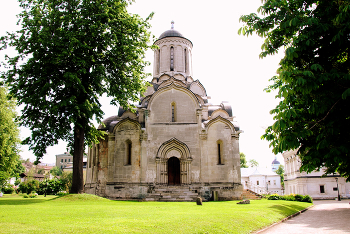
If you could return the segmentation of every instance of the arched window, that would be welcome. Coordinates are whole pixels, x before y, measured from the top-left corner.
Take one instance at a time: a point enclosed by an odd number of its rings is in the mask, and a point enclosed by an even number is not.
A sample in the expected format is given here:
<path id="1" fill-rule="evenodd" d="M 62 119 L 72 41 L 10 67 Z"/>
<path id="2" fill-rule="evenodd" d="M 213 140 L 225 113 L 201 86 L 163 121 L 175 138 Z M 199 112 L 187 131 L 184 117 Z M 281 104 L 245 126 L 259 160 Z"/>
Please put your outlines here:
<path id="1" fill-rule="evenodd" d="M 218 165 L 223 165 L 223 145 L 221 140 L 217 141 L 217 153 L 218 161 Z"/>
<path id="2" fill-rule="evenodd" d="M 172 104 L 171 102 L 171 122 L 176 122 L 176 105 L 174 101 Z"/>
<path id="3" fill-rule="evenodd" d="M 132 148 L 132 142 L 129 140 L 127 140 L 126 143 L 126 163 L 124 164 L 128 165 L 131 165 Z"/>
<path id="4" fill-rule="evenodd" d="M 187 72 L 187 51 L 188 50 L 184 49 L 184 64 L 185 72 Z"/>
<path id="5" fill-rule="evenodd" d="M 157 65 L 156 63 L 157 69 L 156 67 L 157 71 L 156 69 L 158 75 L 160 72 L 160 49 L 158 49 L 157 60 Z"/>
<path id="6" fill-rule="evenodd" d="M 174 47 L 171 47 L 170 50 L 170 71 L 174 71 Z"/>

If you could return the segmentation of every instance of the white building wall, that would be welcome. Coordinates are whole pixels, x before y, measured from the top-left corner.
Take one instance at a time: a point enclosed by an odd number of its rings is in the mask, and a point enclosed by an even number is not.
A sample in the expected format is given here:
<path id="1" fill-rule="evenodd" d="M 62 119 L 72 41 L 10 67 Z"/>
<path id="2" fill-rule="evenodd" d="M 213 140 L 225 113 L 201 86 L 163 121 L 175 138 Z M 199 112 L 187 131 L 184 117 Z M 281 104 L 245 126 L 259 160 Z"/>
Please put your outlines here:
<path id="1" fill-rule="evenodd" d="M 285 164 L 285 194 L 295 193 L 293 194 L 310 195 L 314 199 L 335 199 L 338 195 L 336 178 L 338 178 L 339 193 L 341 197 L 350 198 L 350 182 L 347 183 L 346 180 L 338 175 L 331 175 L 323 176 L 325 171 L 323 168 L 319 171 L 314 171 L 310 173 L 300 172 L 301 163 L 299 158 L 296 154 L 296 150 L 294 151 L 290 151 L 283 153 L 284 160 Z"/>

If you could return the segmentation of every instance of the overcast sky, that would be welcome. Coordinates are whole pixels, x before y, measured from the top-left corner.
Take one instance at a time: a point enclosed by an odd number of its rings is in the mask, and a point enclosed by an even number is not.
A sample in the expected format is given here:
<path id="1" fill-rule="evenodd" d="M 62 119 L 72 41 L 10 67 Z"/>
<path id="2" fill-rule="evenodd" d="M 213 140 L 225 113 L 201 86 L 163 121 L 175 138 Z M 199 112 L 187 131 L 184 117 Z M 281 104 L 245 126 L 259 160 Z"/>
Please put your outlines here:
<path id="1" fill-rule="evenodd" d="M 261 139 L 265 128 L 273 123 L 272 117 L 269 113 L 278 103 L 273 94 L 264 92 L 264 88 L 270 84 L 269 79 L 274 76 L 283 53 L 263 59 L 258 59 L 263 39 L 257 36 L 247 37 L 238 35 L 237 31 L 243 25 L 239 21 L 239 17 L 245 14 L 256 13 L 258 8 L 261 4 L 261 0 L 234 1 L 230 0 L 223 0 L 215 2 L 204 0 L 179 0 L 175 1 L 163 0 L 138 0 L 129 7 L 129 12 L 139 15 L 144 18 L 152 12 L 156 13 L 151 21 L 152 26 L 151 31 L 157 39 L 163 31 L 170 29 L 172 19 L 175 23 L 175 28 L 193 43 L 192 59 L 193 67 L 193 78 L 199 80 L 205 87 L 211 103 L 217 104 L 223 101 L 229 101 L 232 106 L 233 114 L 244 132 L 240 136 L 240 151 L 246 155 L 248 159 L 256 159 L 262 167 L 269 167 L 275 156 L 269 147 L 269 142 Z M 4 35 L 5 31 L 13 31 L 17 20 L 15 16 L 20 10 L 16 1 L 2 1 L 0 12 L 0 34 Z M 66 144 L 62 142 L 57 146 L 48 148 L 48 152 L 41 161 L 47 163 L 54 163 L 56 154 L 64 153 Z M 109 99 L 101 98 L 106 118 L 117 113 L 117 108 L 109 105 Z M 36 159 L 27 147 L 22 147 L 21 155 L 23 159 L 29 158 L 33 160 Z M 147 60 L 153 63 L 153 51 L 148 51 Z M 30 133 L 27 129 L 21 129 L 22 139 Z M 278 154 L 277 159 L 283 164 L 283 157 Z M 152 73 L 152 65 L 146 71 Z"/>

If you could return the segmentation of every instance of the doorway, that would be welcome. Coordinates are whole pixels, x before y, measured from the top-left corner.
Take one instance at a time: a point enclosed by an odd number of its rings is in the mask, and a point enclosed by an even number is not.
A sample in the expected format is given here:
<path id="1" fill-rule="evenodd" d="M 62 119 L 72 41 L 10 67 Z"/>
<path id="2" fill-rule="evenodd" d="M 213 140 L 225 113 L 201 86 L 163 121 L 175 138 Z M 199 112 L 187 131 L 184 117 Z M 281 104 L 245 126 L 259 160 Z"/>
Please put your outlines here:
<path id="1" fill-rule="evenodd" d="M 168 161 L 168 184 L 171 185 L 180 185 L 180 160 L 176 157 L 170 157 Z"/>

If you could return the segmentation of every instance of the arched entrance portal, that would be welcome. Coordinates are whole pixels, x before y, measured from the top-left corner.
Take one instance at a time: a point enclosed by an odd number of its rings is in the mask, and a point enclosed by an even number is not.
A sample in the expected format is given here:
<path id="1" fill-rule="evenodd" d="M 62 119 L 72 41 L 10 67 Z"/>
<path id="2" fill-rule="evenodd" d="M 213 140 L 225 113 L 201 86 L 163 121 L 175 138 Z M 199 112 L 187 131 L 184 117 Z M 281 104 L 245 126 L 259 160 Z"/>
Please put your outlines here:
<path id="1" fill-rule="evenodd" d="M 170 157 L 168 161 L 168 184 L 171 185 L 180 185 L 180 160 L 176 157 Z"/>

